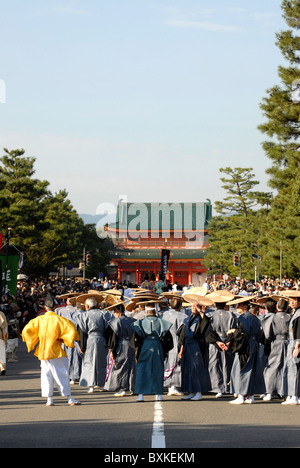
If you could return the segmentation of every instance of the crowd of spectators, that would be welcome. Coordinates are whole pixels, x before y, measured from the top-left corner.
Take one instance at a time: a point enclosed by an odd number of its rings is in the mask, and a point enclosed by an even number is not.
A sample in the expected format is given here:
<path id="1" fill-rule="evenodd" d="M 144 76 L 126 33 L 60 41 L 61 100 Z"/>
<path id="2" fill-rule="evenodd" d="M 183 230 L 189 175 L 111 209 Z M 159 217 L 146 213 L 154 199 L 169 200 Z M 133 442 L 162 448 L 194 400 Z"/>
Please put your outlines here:
<path id="1" fill-rule="evenodd" d="M 102 290 L 115 289 L 120 289 L 124 294 L 127 288 L 135 288 L 139 286 L 145 286 L 145 281 L 140 285 L 129 283 L 119 283 L 114 280 L 103 279 L 81 280 L 70 279 L 66 280 L 62 279 L 46 279 L 30 280 L 18 280 L 16 297 L 14 301 L 20 312 L 19 314 L 20 330 L 32 319 L 45 312 L 44 301 L 49 292 L 55 304 L 59 305 L 61 301 L 58 297 L 69 292 L 85 293 L 92 289 Z M 226 289 L 237 295 L 256 295 L 260 296 L 265 295 L 279 294 L 281 290 L 288 289 L 293 289 L 300 290 L 300 278 L 296 279 L 284 278 L 281 282 L 279 279 L 265 278 L 255 284 L 244 279 L 240 280 L 218 281 L 209 280 L 203 285 L 209 293 L 215 290 Z M 172 290 L 183 291 L 199 285 L 192 284 L 184 286 L 180 286 L 169 284 L 160 284 L 162 291 Z M 155 284 L 152 289 L 155 291 Z"/>

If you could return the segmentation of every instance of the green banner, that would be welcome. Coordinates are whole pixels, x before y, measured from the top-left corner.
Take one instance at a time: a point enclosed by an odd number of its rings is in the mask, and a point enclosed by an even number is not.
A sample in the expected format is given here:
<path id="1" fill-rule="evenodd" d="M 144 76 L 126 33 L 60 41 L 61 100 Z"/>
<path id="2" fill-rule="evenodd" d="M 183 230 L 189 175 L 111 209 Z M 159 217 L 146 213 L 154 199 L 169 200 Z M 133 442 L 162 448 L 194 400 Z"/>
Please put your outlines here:
<path id="1" fill-rule="evenodd" d="M 1 271 L 2 269 L 2 291 L 3 293 L 7 292 L 16 297 L 17 281 L 18 269 L 19 255 L 9 255 L 8 257 L 7 270 L 6 267 L 6 256 L 0 256 L 0 261 L 2 266 Z"/>

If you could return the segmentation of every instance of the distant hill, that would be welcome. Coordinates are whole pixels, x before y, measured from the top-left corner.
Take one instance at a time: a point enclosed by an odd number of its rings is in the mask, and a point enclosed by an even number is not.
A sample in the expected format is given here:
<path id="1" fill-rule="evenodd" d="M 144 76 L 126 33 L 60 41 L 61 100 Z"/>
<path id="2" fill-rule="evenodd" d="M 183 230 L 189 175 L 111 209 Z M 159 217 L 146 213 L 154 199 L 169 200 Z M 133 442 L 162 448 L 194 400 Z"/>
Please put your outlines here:
<path id="1" fill-rule="evenodd" d="M 115 222 L 115 215 L 99 215 L 83 214 L 79 214 L 85 225 L 86 224 L 93 224 L 97 225 L 99 222 L 99 226 L 100 226 L 107 223 L 111 223 Z M 103 220 L 102 224 L 101 221 L 101 220 Z"/>

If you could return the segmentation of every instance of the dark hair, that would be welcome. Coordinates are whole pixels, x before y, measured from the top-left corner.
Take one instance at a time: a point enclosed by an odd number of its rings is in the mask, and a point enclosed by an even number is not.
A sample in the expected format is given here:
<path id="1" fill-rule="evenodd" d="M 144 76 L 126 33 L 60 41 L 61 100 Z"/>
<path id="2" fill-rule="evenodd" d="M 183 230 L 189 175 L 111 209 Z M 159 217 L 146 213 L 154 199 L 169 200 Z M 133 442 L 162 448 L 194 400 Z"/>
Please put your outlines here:
<path id="1" fill-rule="evenodd" d="M 170 305 L 172 309 L 177 310 L 175 309 L 180 309 L 182 305 L 182 299 L 178 298 L 171 298 L 170 301 Z"/>
<path id="2" fill-rule="evenodd" d="M 288 307 L 288 300 L 287 300 L 283 298 L 282 298 L 278 300 L 277 305 L 277 309 L 281 311 L 286 311 Z"/>
<path id="3" fill-rule="evenodd" d="M 273 313 L 277 312 L 276 311 L 277 303 L 272 299 L 268 299 L 265 304 L 266 308 L 267 308 L 268 312 Z"/>
<path id="4" fill-rule="evenodd" d="M 117 304 L 115 307 L 116 310 L 117 308 L 117 311 L 123 314 L 125 312 L 125 308 L 123 304 Z"/>

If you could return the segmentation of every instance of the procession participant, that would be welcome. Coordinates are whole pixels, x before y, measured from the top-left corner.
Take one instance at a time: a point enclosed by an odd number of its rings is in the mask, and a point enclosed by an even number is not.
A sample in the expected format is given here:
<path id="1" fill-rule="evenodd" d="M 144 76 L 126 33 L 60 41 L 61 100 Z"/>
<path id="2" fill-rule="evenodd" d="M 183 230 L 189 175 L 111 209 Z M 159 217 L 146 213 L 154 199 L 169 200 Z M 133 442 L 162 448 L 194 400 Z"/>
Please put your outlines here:
<path id="1" fill-rule="evenodd" d="M 161 316 L 162 319 L 172 323 L 170 330 L 174 344 L 173 349 L 169 351 L 168 355 L 164 363 L 164 385 L 168 390 L 168 395 L 182 396 L 184 394 L 179 389 L 181 386 L 181 371 L 178 358 L 179 337 L 178 332 L 183 324 L 186 315 L 182 310 L 182 296 L 172 293 L 162 293 L 162 297 L 169 300 L 169 308 L 165 308 Z"/>
<path id="2" fill-rule="evenodd" d="M 271 342 L 269 338 L 270 334 L 270 329 L 274 315 L 276 315 L 277 309 L 277 296 L 263 296 L 255 299 L 255 302 L 251 302 L 250 310 L 259 308 L 259 311 L 263 311 L 263 314 L 256 313 L 257 318 L 260 320 L 262 328 L 264 335 L 264 339 L 259 343 L 258 347 L 257 362 L 255 376 L 256 386 L 256 393 L 260 393 L 260 398 L 266 398 L 266 385 L 264 376 L 264 372 L 267 364 L 268 357 L 270 353 L 271 349 Z"/>
<path id="3" fill-rule="evenodd" d="M 151 300 L 157 301 L 158 297 L 156 294 L 147 292 L 139 292 L 135 294 L 135 295 L 131 300 L 126 306 L 126 310 L 127 314 L 132 313 L 132 318 L 136 319 L 134 320 L 142 319 L 146 317 L 146 312 L 145 308 L 148 301 Z"/>
<path id="4" fill-rule="evenodd" d="M 19 322 L 14 312 L 12 305 L 13 298 L 10 294 L 6 293 L 2 296 L 2 303 L 0 309 L 6 317 L 8 328 L 8 337 L 6 343 L 6 350 L 7 362 L 12 363 L 17 362 L 16 351 L 18 347 L 18 342 L 20 334 Z"/>
<path id="5" fill-rule="evenodd" d="M 106 310 L 113 310 L 113 317 L 108 323 L 109 326 L 106 335 L 106 339 L 109 350 L 109 355 L 110 359 L 107 371 L 106 380 L 104 387 L 104 390 L 116 392 L 113 396 L 124 396 L 128 390 L 131 393 L 133 393 L 135 381 L 135 372 L 136 370 L 135 355 L 134 349 L 130 346 L 130 342 L 134 333 L 132 326 L 134 319 L 125 315 L 125 302 L 121 301 L 111 306 L 108 306 Z"/>
<path id="6" fill-rule="evenodd" d="M 182 380 L 182 391 L 189 393 L 181 399 L 186 400 L 198 401 L 202 399 L 202 393 L 210 390 L 211 388 L 208 370 L 208 347 L 209 343 L 213 343 L 221 349 L 225 351 L 227 348 L 220 338 L 212 329 L 210 320 L 205 314 L 203 308 L 214 303 L 205 297 L 196 296 L 197 302 L 193 302 L 191 315 L 185 318 L 179 338 L 180 351 L 178 356 L 181 362 Z M 189 295 L 185 295 L 185 300 L 192 300 Z"/>
<path id="7" fill-rule="evenodd" d="M 300 291 L 294 290 L 287 291 L 282 291 L 282 295 L 289 298 L 289 304 L 292 310 L 291 319 L 289 325 L 289 336 L 284 373 L 284 395 L 288 398 L 281 404 L 286 405 L 294 405 L 299 404 L 300 390 L 300 316 Z"/>
<path id="8" fill-rule="evenodd" d="M 79 342 L 75 341 L 75 348 L 64 347 L 67 354 L 69 363 L 69 370 L 70 384 L 80 383 L 79 382 L 81 374 L 82 364 L 82 354 Z M 56 314 L 65 318 L 71 321 L 76 327 L 76 322 L 74 318 L 74 314 L 80 313 L 85 309 L 82 303 L 77 302 L 77 298 L 78 294 L 71 293 L 59 297 L 67 299 L 65 305 L 55 309 Z M 77 327 L 77 331 L 79 332 L 79 327 Z"/>
<path id="9" fill-rule="evenodd" d="M 134 334 L 131 342 L 136 351 L 136 358 L 137 362 L 136 371 L 136 380 L 134 393 L 138 395 L 137 402 L 144 402 L 144 394 L 155 395 L 158 401 L 163 401 L 164 361 L 168 353 L 173 347 L 173 342 L 170 330 L 172 324 L 156 316 L 158 300 L 152 300 L 146 304 L 146 318 L 137 320 L 132 323 Z"/>
<path id="10" fill-rule="evenodd" d="M 82 349 L 84 344 L 80 343 L 81 350 L 84 352 L 82 363 L 82 370 L 79 385 L 84 387 L 88 387 L 88 393 L 94 393 L 94 387 L 104 388 L 107 365 L 107 354 L 105 332 L 108 327 L 108 323 L 112 316 L 112 314 L 103 310 L 99 309 L 99 304 L 102 300 L 102 296 L 95 294 L 86 294 L 77 297 L 77 301 L 85 304 L 85 312 L 74 315 L 74 320 L 81 330 L 87 337 L 84 343 L 85 349 Z"/>
<path id="11" fill-rule="evenodd" d="M 26 342 L 28 352 L 32 351 L 36 346 L 35 355 L 41 361 L 41 381 L 42 397 L 47 398 L 46 406 L 53 406 L 53 392 L 55 383 L 62 396 L 67 396 L 69 406 L 79 405 L 81 403 L 73 398 L 72 399 L 69 381 L 68 362 L 67 356 L 61 345 L 63 343 L 69 347 L 74 347 L 74 341 L 78 340 L 79 336 L 73 323 L 66 319 L 57 315 L 53 311 L 53 299 L 47 298 L 45 302 L 46 313 L 30 321 L 24 328 L 22 333 L 23 341 Z"/>
<path id="12" fill-rule="evenodd" d="M 266 389 L 266 393 L 263 397 L 263 401 L 270 401 L 274 395 L 278 395 L 282 397 L 284 394 L 284 385 L 283 387 L 284 380 L 283 375 L 287 353 L 289 330 L 289 325 L 291 318 L 290 314 L 288 314 L 288 299 L 281 297 L 277 303 L 277 313 L 273 314 L 269 329 L 265 331 L 265 337 L 270 343 L 270 351 L 264 371 L 264 377 Z"/>
<path id="13" fill-rule="evenodd" d="M 264 339 L 263 333 L 259 319 L 248 310 L 251 303 L 256 296 L 246 296 L 228 302 L 227 305 L 236 305 L 239 316 L 237 328 L 228 331 L 228 339 L 227 343 L 232 351 L 235 355 L 231 373 L 230 388 L 231 393 L 239 395 L 236 399 L 228 402 L 232 404 L 254 403 L 255 383 L 255 377 L 258 349 L 259 342 Z"/>
<path id="14" fill-rule="evenodd" d="M 0 311 L 0 375 L 5 375 L 6 371 L 6 344 L 8 337 L 8 326 L 5 314 L 4 313 Z"/>
<path id="15" fill-rule="evenodd" d="M 216 393 L 216 398 L 221 398 L 225 393 L 229 393 L 229 388 L 230 376 L 233 363 L 234 357 L 231 351 L 224 352 L 213 344 L 209 344 L 209 366 L 208 368 L 211 386 L 211 392 Z M 215 310 L 211 312 L 207 313 L 207 315 L 211 320 L 212 329 L 216 332 L 222 341 L 225 342 L 227 338 L 227 332 L 228 330 L 236 327 L 237 320 L 233 312 L 229 311 L 226 304 L 229 300 L 233 300 L 235 295 L 225 290 L 218 290 L 205 296 L 206 298 L 211 299 L 215 306 Z"/>

